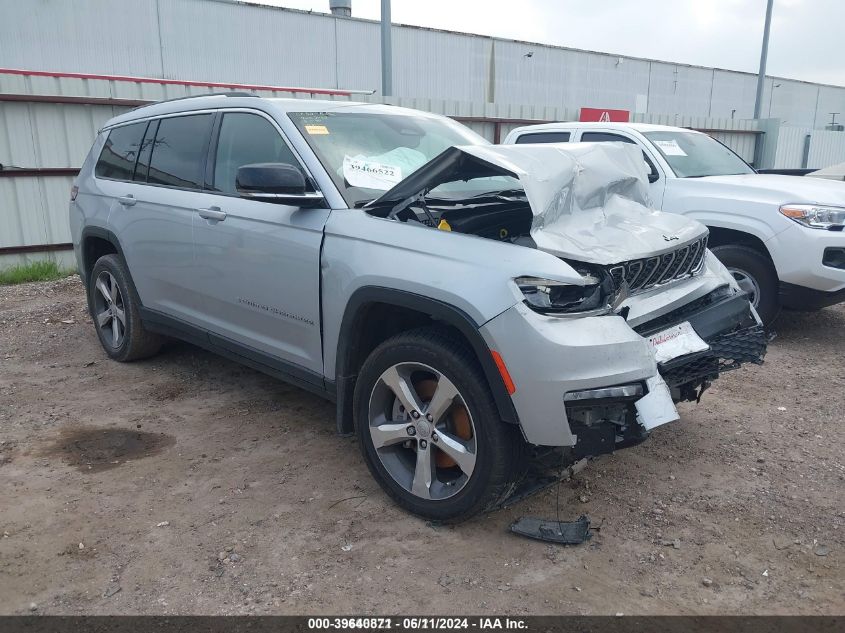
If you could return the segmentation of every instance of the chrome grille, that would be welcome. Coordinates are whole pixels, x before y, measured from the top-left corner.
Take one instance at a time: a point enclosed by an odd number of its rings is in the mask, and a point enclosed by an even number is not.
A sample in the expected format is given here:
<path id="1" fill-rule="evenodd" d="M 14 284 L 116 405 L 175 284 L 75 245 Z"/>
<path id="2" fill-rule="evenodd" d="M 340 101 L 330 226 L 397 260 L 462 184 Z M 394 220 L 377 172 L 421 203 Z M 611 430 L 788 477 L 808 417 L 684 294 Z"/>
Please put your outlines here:
<path id="1" fill-rule="evenodd" d="M 707 245 L 707 236 L 661 256 L 633 260 L 612 266 L 609 271 L 617 285 L 621 285 L 623 280 L 627 282 L 631 293 L 642 291 L 696 274 L 702 269 Z"/>

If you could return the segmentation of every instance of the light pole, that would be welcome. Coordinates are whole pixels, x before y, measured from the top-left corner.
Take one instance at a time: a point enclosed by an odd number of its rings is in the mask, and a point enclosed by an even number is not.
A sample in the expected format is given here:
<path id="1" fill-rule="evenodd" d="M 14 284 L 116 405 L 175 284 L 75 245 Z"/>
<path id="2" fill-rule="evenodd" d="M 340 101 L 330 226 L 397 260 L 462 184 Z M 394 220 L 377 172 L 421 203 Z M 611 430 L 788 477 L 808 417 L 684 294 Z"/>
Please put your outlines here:
<path id="1" fill-rule="evenodd" d="M 381 59 L 382 81 L 382 96 L 392 96 L 392 53 L 391 30 L 391 4 L 390 0 L 381 0 Z"/>
<path id="2" fill-rule="evenodd" d="M 766 71 L 766 67 L 773 5 L 773 0 L 768 0 L 765 20 L 760 62 L 758 75 L 754 114 L 754 118 L 759 119 L 761 115 L 763 90 Z"/>

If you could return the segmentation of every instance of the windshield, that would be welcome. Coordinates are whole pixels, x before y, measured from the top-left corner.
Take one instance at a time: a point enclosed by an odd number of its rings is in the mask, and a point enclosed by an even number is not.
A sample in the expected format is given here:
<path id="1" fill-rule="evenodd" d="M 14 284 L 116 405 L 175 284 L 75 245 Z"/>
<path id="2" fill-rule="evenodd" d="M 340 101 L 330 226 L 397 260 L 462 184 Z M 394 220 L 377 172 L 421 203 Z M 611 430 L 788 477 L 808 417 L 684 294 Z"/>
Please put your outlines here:
<path id="1" fill-rule="evenodd" d="M 645 136 L 654 144 L 669 164 L 677 176 L 683 178 L 723 175 L 750 174 L 755 173 L 753 169 L 731 150 L 708 135 L 694 132 L 661 131 L 657 132 L 646 132 Z"/>
<path id="2" fill-rule="evenodd" d="M 449 147 L 457 145 L 490 145 L 485 139 L 464 126 L 447 118 L 394 114 L 331 111 L 289 113 L 290 117 L 336 184 L 350 207 L 375 199 Z M 472 196 L 489 191 L 519 188 L 518 180 L 507 177 L 488 177 L 443 184 L 430 192 L 431 196 L 458 197 Z"/>

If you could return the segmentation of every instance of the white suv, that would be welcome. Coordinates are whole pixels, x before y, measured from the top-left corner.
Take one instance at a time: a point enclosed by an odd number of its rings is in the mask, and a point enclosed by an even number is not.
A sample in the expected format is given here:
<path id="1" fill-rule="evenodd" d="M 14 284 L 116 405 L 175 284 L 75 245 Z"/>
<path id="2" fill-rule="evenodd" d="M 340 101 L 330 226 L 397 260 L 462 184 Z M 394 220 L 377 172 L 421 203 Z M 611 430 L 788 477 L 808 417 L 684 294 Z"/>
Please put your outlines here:
<path id="1" fill-rule="evenodd" d="M 731 150 L 708 135 L 687 129 L 660 125 L 615 123 L 579 123 L 546 124 L 516 128 L 506 137 L 505 144 L 580 142 L 612 142 L 633 143 L 641 148 L 650 173 L 650 192 L 655 209 L 692 216 L 710 229 L 709 247 L 731 272 L 741 288 L 747 292 L 764 323 L 772 323 L 782 307 L 790 309 L 816 310 L 845 300 L 845 183 L 758 173 Z"/>

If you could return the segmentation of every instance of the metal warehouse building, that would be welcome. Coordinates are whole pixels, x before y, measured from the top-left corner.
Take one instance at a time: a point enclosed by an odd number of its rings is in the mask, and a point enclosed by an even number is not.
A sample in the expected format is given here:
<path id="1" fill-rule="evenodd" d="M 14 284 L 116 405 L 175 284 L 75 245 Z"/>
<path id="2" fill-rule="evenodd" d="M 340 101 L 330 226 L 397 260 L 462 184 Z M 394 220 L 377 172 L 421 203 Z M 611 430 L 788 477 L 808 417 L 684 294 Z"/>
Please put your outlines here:
<path id="1" fill-rule="evenodd" d="M 845 133 L 822 130 L 833 112 L 845 112 L 845 88 L 767 77 L 763 99 L 765 120 L 752 120 L 757 76 L 751 74 L 401 25 L 393 26 L 393 97 L 381 97 L 379 22 L 221 0 L 0 0 L 0 216 L 0 267 L 50 251 L 70 263 L 66 212 L 69 187 L 97 130 L 110 117 L 148 101 L 229 89 L 246 89 L 265 95 L 382 101 L 442 113 L 465 122 L 492 141 L 499 141 L 512 127 L 526 123 L 576 119 L 582 106 L 629 110 L 632 120 L 679 125 L 707 131 L 756 165 L 786 167 L 822 167 L 845 159 Z"/>
<path id="2" fill-rule="evenodd" d="M 0 66 L 13 68 L 323 88 L 380 89 L 379 23 L 373 21 L 220 0 L 1 0 Z M 472 35 L 398 25 L 393 28 L 393 82 L 395 96 L 488 103 L 576 108 L 587 106 L 624 109 L 641 113 L 740 119 L 753 117 L 756 76 L 751 74 Z M 822 127 L 833 112 L 845 112 L 845 88 L 767 77 L 763 116 L 781 118 L 796 126 Z"/>

